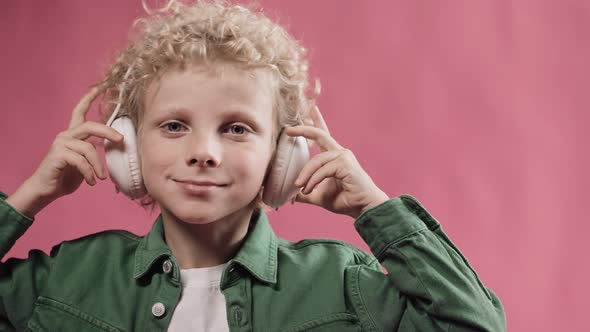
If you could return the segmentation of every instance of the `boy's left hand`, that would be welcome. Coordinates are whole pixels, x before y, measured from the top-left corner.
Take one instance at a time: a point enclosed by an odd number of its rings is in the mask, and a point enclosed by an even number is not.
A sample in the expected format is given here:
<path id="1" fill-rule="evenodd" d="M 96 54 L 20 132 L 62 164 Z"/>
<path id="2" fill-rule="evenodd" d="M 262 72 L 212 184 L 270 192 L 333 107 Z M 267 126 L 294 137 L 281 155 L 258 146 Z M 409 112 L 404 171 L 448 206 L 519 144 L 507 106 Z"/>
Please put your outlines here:
<path id="1" fill-rule="evenodd" d="M 320 153 L 312 157 L 304 167 L 295 182 L 295 186 L 304 187 L 302 191 L 296 195 L 295 201 L 320 206 L 334 213 L 348 215 L 355 219 L 363 212 L 390 199 L 381 189 L 376 186 L 370 177 L 357 161 L 352 151 L 341 146 L 331 136 L 318 108 L 314 107 L 311 113 L 312 125 L 301 125 L 285 128 L 285 133 L 289 136 L 302 136 L 319 146 Z"/>

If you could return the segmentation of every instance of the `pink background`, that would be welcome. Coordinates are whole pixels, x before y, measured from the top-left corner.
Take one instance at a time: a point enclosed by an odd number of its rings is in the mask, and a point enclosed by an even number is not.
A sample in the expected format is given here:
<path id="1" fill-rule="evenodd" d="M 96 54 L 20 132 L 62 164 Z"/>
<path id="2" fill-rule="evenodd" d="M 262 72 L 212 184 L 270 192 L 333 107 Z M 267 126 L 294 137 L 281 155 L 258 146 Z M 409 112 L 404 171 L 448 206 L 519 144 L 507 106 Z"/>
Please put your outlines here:
<path id="1" fill-rule="evenodd" d="M 322 80 L 323 92 L 319 104 L 332 134 L 340 144 L 351 149 L 375 182 L 391 197 L 406 193 L 417 197 L 438 220 L 478 272 L 484 283 L 498 294 L 505 306 L 510 331 L 583 331 L 588 321 L 583 317 L 590 293 L 587 283 L 590 276 L 584 245 L 590 227 L 585 213 L 590 164 L 586 148 L 589 98 L 590 4 L 585 0 L 403 1 L 262 1 L 267 13 L 279 18 L 309 48 L 313 73 Z M 0 149 L 3 153 L 0 189 L 10 195 L 37 167 L 57 133 L 67 128 L 72 108 L 102 72 L 114 51 L 124 45 L 131 22 L 143 11 L 139 1 L 9 1 L 0 1 L 0 79 L 2 111 Z M 7 255 L 22 257 L 32 248 L 48 249 L 61 241 L 105 229 L 122 228 L 144 235 L 155 218 L 122 196 L 116 195 L 111 182 L 102 182 L 91 188 L 84 184 L 78 192 L 57 201 L 37 215 L 36 222 Z M 300 203 L 268 214 L 277 235 L 293 240 L 309 237 L 331 237 L 345 240 L 368 250 L 352 226 L 352 219 Z M 89 119 L 97 120 L 96 108 Z"/>

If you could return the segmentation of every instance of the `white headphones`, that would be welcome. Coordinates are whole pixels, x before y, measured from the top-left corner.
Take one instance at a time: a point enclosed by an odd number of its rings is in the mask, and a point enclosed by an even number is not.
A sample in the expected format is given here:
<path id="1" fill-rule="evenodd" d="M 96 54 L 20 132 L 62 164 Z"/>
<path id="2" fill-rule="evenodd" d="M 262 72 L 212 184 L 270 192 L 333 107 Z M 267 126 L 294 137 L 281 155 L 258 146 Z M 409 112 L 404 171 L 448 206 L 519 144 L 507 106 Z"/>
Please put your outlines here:
<path id="1" fill-rule="evenodd" d="M 140 161 L 138 156 L 136 130 L 130 117 L 126 115 L 118 116 L 120 110 L 125 83 L 131 72 L 132 66 L 130 66 L 125 75 L 119 90 L 119 97 L 114 111 L 106 125 L 112 127 L 125 137 L 123 142 L 118 144 L 105 139 L 104 143 L 106 160 L 111 179 L 115 185 L 117 193 L 122 192 L 132 200 L 143 197 L 147 192 L 143 182 Z M 299 192 L 299 188 L 294 185 L 295 180 L 309 159 L 309 150 L 305 137 L 291 137 L 283 133 L 281 129 L 277 143 L 276 153 L 264 185 L 263 196 L 263 202 L 276 210 Z"/>

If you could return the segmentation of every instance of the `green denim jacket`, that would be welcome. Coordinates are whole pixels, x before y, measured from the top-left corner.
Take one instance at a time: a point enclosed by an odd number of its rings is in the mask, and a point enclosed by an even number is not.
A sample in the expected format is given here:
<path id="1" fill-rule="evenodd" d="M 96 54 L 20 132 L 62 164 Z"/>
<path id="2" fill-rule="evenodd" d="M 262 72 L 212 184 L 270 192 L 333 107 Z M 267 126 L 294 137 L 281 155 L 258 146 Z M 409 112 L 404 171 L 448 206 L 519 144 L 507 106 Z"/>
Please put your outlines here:
<path id="1" fill-rule="evenodd" d="M 344 242 L 325 239 L 308 239 L 294 243 L 276 237 L 262 211 L 253 214 L 247 237 L 242 247 L 223 271 L 220 288 L 226 299 L 227 319 L 231 331 L 476 331 L 505 331 L 506 325 L 502 304 L 493 292 L 485 287 L 467 261 L 442 230 L 440 225 L 412 196 L 400 195 L 366 211 L 354 221 L 354 225 L 375 256 Z M 0 331 L 166 331 L 181 294 L 179 265 L 164 240 L 161 214 L 145 237 L 118 230 L 106 231 L 62 243 L 52 248 L 50 255 L 38 250 L 31 250 L 27 259 L 10 258 L 0 265 Z M 0 192 L 0 254 L 2 258 L 34 221 L 5 203 L 6 195 Z M 384 266 L 388 274 L 382 272 L 379 263 Z"/>

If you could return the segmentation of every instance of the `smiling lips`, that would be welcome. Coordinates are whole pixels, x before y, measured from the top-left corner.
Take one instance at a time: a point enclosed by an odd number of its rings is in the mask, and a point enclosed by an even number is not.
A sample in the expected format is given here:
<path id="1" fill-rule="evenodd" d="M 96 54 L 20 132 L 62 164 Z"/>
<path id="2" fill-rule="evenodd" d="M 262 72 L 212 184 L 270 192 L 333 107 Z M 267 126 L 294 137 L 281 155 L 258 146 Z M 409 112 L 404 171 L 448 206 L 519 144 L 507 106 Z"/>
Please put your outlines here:
<path id="1" fill-rule="evenodd" d="M 218 183 L 206 180 L 180 180 L 176 181 L 179 182 L 196 185 L 201 186 L 223 186 L 223 184 Z"/>
<path id="2" fill-rule="evenodd" d="M 213 191 L 226 186 L 225 184 L 219 184 L 215 182 L 207 181 L 200 181 L 190 180 L 176 181 L 188 194 L 198 196 L 204 196 L 209 194 Z"/>

